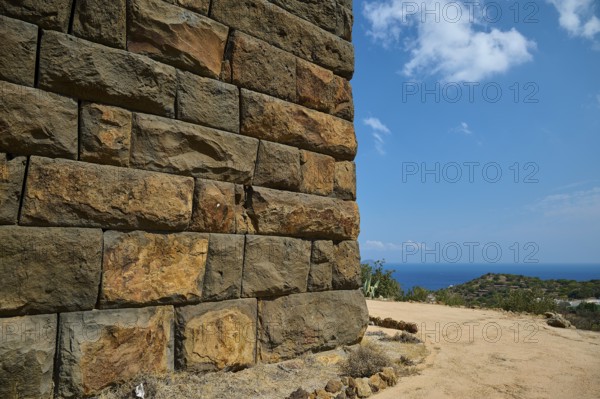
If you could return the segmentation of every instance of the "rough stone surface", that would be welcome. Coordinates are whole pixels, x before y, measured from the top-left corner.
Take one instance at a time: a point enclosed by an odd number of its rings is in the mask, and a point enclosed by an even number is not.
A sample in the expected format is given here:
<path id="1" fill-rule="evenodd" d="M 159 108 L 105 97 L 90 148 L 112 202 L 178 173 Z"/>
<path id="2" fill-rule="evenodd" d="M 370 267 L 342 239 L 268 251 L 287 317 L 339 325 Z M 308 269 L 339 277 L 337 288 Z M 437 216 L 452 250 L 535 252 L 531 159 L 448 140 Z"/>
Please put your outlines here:
<path id="1" fill-rule="evenodd" d="M 26 157 L 17 157 L 10 160 L 6 154 L 0 153 L 0 224 L 17 224 L 19 207 L 23 182 L 25 174 L 27 159 Z"/>
<path id="2" fill-rule="evenodd" d="M 369 384 L 369 379 L 365 377 L 366 378 L 357 378 L 353 381 L 355 381 L 355 389 L 356 393 L 359 398 L 365 398 L 370 397 L 373 393 Z"/>
<path id="3" fill-rule="evenodd" d="M 29 398 L 44 399 L 53 399 L 53 369 L 56 341 L 57 315 L 38 315 L 0 319 L 0 397 L 7 399 Z"/>
<path id="4" fill-rule="evenodd" d="M 177 67 L 217 79 L 221 71 L 221 65 L 228 33 L 228 28 L 212 20 L 183 8 L 168 4 L 160 0 L 131 0 L 129 10 L 130 20 L 127 37 L 129 51 L 146 55 Z"/>
<path id="5" fill-rule="evenodd" d="M 242 289 L 242 297 L 265 297 L 285 295 L 285 294 L 307 292 L 307 280 L 310 267 L 310 254 L 311 242 L 303 240 L 283 237 L 247 236 L 246 240 Z"/>
<path id="6" fill-rule="evenodd" d="M 352 44 L 326 31 L 317 29 L 310 23 L 289 13 L 265 0 L 213 0 L 211 8 L 211 17 L 229 26 L 266 41 L 286 51 L 330 69 L 340 76 L 351 78 L 354 70 L 354 50 Z"/>
<path id="7" fill-rule="evenodd" d="M 84 103 L 80 109 L 80 160 L 82 161 L 127 167 L 129 163 L 131 139 L 132 121 L 132 115 L 130 111 L 115 107 L 92 103 Z"/>
<path id="8" fill-rule="evenodd" d="M 335 393 L 340 391 L 343 389 L 343 385 L 341 381 L 336 379 L 332 379 L 327 382 L 327 383 L 324 390 L 330 393 Z"/>
<path id="9" fill-rule="evenodd" d="M 126 49 L 126 0 L 113 0 L 109 1 L 101 0 L 77 0 L 75 3 L 75 10 L 73 18 L 73 35 L 95 42 L 109 46 Z"/>
<path id="10" fill-rule="evenodd" d="M 367 327 L 368 319 L 368 312 L 364 298 L 361 292 L 357 291 L 333 291 L 290 295 L 271 300 L 259 300 L 259 342 L 258 355 L 260 360 L 266 362 L 273 362 L 297 356 L 308 351 L 318 351 L 358 342 L 362 337 Z"/>
<path id="11" fill-rule="evenodd" d="M 77 129 L 77 103 L 71 99 L 54 94 L 31 88 L 0 81 L 0 134 L 0 151 L 15 154 L 32 154 L 77 159 L 78 134 Z"/>
<path id="12" fill-rule="evenodd" d="M 237 185 L 235 187 L 235 198 L 236 210 L 235 214 L 236 222 L 236 234 L 256 234 L 256 229 L 253 222 L 246 208 L 250 206 L 252 195 L 252 187 Z"/>
<path id="13" fill-rule="evenodd" d="M 45 29 L 56 30 L 66 32 L 68 28 L 71 11 L 71 5 L 74 0 L 0 0 L 0 14 L 6 15 L 33 23 Z"/>
<path id="14" fill-rule="evenodd" d="M 336 0 L 268 0 L 271 2 L 283 8 L 297 16 L 302 18 L 312 23 L 325 30 L 335 33 L 337 26 L 337 7 Z"/>
<path id="15" fill-rule="evenodd" d="M 335 246 L 334 251 L 333 280 L 333 289 L 355 289 L 360 287 L 361 285 L 360 255 L 358 242 L 354 241 L 343 241 Z"/>
<path id="16" fill-rule="evenodd" d="M 310 272 L 308 278 L 308 291 L 324 291 L 332 289 L 332 271 L 334 260 L 334 245 L 332 241 L 314 241 L 312 247 Z"/>
<path id="17" fill-rule="evenodd" d="M 328 70 L 312 63 L 305 61 L 299 59 L 297 63 L 297 95 L 298 103 L 307 107 L 331 114 L 347 120 L 352 121 L 354 117 L 354 106 L 352 96 L 352 89 L 348 80 L 340 77 Z"/>
<path id="18" fill-rule="evenodd" d="M 340 240 L 357 238 L 359 231 L 359 218 L 357 205 L 353 202 L 304 194 L 294 193 L 258 187 L 254 187 L 250 196 L 251 200 L 246 202 L 245 211 L 251 221 L 256 232 L 263 235 L 282 235 L 298 237 Z"/>
<path id="19" fill-rule="evenodd" d="M 223 233 L 235 233 L 235 189 L 234 184 L 222 182 L 200 179 L 196 179 L 194 198 L 194 206 L 191 223 L 188 229 L 191 231 Z"/>
<path id="20" fill-rule="evenodd" d="M 38 34 L 38 30 L 37 26 L 21 21 L 0 15 L 0 36 L 2 39 L 0 42 L 0 70 L 0 79 L 9 81 L 18 84 L 33 86 L 35 78 L 35 69 Z"/>
<path id="21" fill-rule="evenodd" d="M 285 190 L 298 191 L 300 187 L 301 178 L 300 157 L 300 152 L 297 148 L 261 140 L 259 147 L 255 172 L 253 183 L 255 185 Z"/>
<path id="22" fill-rule="evenodd" d="M 205 15 L 207 15 L 209 10 L 210 4 L 210 0 L 164 0 L 167 2 L 173 4 L 178 5 L 182 7 L 187 8 L 195 12 Z"/>
<path id="23" fill-rule="evenodd" d="M 242 89 L 242 120 L 241 133 L 249 136 L 290 145 L 330 155 L 344 159 L 352 160 L 356 154 L 357 146 L 353 124 L 345 120 L 323 113 L 261 94 Z"/>
<path id="24" fill-rule="evenodd" d="M 250 183 L 254 172 L 255 160 L 259 140 L 231 133 L 220 131 L 214 129 L 150 115 L 134 114 L 133 133 L 134 137 L 131 152 L 131 165 L 145 169 L 181 174 L 204 178 L 220 180 L 238 183 Z"/>
<path id="25" fill-rule="evenodd" d="M 239 132 L 239 93 L 237 88 L 232 85 L 211 79 L 199 77 L 190 73 L 179 71 L 178 75 L 177 118 L 186 121 L 233 132 Z"/>
<path id="26" fill-rule="evenodd" d="M 3 286 L 0 295 L 0 315 L 14 315 L 44 313 L 92 309 L 96 303 L 101 269 L 102 233 L 101 229 L 31 228 L 15 226 L 1 226 L 0 231 L 0 280 Z"/>
<path id="27" fill-rule="evenodd" d="M 57 32 L 43 32 L 39 64 L 39 84 L 41 88 L 85 100 L 107 103 L 133 110 L 170 116 L 174 116 L 174 102 L 176 90 L 176 74 L 174 68 L 126 51 L 110 48 Z"/>
<path id="28" fill-rule="evenodd" d="M 131 229 L 162 230 L 184 230 L 187 226 L 192 213 L 193 179 L 171 175 L 63 160 L 55 160 L 38 157 L 31 157 L 20 223 L 28 225 L 80 226 Z"/>
<path id="29" fill-rule="evenodd" d="M 300 191 L 310 194 L 314 194 L 327 196 L 333 194 L 335 167 L 335 159 L 329 156 L 312 152 L 301 150 L 301 170 L 302 178 L 300 187 Z"/>
<path id="30" fill-rule="evenodd" d="M 257 303 L 256 299 L 239 299 L 235 300 L 213 303 L 203 303 L 198 305 L 182 307 L 177 309 L 177 368 L 192 371 L 231 369 L 236 370 L 255 363 L 256 335 Z"/>
<path id="31" fill-rule="evenodd" d="M 296 101 L 296 59 L 293 55 L 236 30 L 230 40 L 230 53 L 233 83 L 240 86 L 291 101 Z"/>
<path id="32" fill-rule="evenodd" d="M 336 162 L 335 167 L 334 192 L 336 197 L 347 200 L 356 200 L 356 167 L 354 162 L 346 161 L 342 161 L 340 162 Z"/>
<path id="33" fill-rule="evenodd" d="M 235 235 L 217 234 L 211 233 L 209 240 L 209 248 L 204 281 L 203 300 L 214 301 L 220 301 L 228 299 L 235 299 L 240 297 L 242 278 L 245 237 L 242 235 Z"/>
<path id="34" fill-rule="evenodd" d="M 372 375 L 369 379 L 369 384 L 373 392 L 377 392 L 386 389 L 388 386 L 385 380 L 381 377 L 380 373 Z"/>
<path id="35" fill-rule="evenodd" d="M 338 3 L 337 12 L 337 24 L 335 33 L 339 36 L 346 40 L 351 41 L 352 39 L 352 31 L 354 22 L 354 18 L 352 10 L 352 4 L 348 7 Z"/>
<path id="36" fill-rule="evenodd" d="M 171 303 L 175 304 L 199 301 L 202 295 L 202 288 L 208 249 L 208 235 L 195 233 L 154 234 L 141 231 L 123 233 L 110 231 L 104 234 L 104 246 L 101 303 L 102 307 L 124 307 L 128 305 L 157 304 Z"/>
<path id="37" fill-rule="evenodd" d="M 90 311 L 61 314 L 60 321 L 60 344 L 58 358 L 60 366 L 58 377 L 58 398 L 79 398 L 93 395 L 111 384 L 127 381 L 141 375 L 166 373 L 173 370 L 173 343 L 174 313 L 172 306 L 135 309 Z"/>

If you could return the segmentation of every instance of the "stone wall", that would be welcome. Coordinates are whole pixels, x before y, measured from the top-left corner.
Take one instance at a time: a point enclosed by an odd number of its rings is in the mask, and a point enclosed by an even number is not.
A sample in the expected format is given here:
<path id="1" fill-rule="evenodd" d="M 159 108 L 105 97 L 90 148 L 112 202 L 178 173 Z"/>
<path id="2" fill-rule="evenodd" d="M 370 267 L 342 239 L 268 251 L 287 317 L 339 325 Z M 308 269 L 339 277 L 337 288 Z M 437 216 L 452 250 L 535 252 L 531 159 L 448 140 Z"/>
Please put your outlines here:
<path id="1" fill-rule="evenodd" d="M 354 159 L 357 147 L 353 125 L 353 104 L 350 84 L 354 63 L 351 40 L 352 0 L 0 0 L 0 305 L 0 398 L 76 398 L 92 396 L 107 386 L 146 373 L 163 373 L 177 368 L 197 371 L 243 368 L 259 362 L 271 362 L 359 341 L 368 323 L 365 302 L 359 290 L 360 278 Z"/>

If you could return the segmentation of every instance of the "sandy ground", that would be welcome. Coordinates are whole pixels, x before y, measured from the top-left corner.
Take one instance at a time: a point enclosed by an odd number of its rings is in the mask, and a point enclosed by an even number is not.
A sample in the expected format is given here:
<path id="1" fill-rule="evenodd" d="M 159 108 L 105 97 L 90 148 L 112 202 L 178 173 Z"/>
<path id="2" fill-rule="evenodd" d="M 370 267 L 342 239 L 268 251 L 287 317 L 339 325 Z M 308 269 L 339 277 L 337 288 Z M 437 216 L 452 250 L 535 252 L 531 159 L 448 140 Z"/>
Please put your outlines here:
<path id="1" fill-rule="evenodd" d="M 386 317 L 417 323 L 420 331 L 416 335 L 425 341 L 430 354 L 419 367 L 421 373 L 401 378 L 397 386 L 372 396 L 376 399 L 420 398 L 585 398 L 600 399 L 600 333 L 577 330 L 565 330 L 547 326 L 541 317 L 514 314 L 500 311 L 467 309 L 425 304 L 396 302 L 368 301 L 369 313 L 373 316 Z"/>

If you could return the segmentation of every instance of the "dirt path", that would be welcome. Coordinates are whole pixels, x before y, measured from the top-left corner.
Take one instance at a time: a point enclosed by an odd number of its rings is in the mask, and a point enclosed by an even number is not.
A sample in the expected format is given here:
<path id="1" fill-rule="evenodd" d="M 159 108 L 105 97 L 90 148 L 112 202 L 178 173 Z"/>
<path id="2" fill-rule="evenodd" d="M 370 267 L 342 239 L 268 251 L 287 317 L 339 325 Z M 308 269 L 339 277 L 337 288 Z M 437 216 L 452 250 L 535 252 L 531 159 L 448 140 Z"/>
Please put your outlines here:
<path id="1" fill-rule="evenodd" d="M 367 301 L 371 316 L 390 317 L 399 320 L 416 322 L 419 326 L 419 338 L 424 338 L 431 353 L 421 367 L 421 374 L 402 378 L 397 386 L 373 397 L 378 399 L 417 398 L 559 398 L 600 399 L 600 333 L 576 330 L 559 329 L 547 326 L 542 318 L 488 310 L 476 310 L 424 304 L 395 302 Z"/>

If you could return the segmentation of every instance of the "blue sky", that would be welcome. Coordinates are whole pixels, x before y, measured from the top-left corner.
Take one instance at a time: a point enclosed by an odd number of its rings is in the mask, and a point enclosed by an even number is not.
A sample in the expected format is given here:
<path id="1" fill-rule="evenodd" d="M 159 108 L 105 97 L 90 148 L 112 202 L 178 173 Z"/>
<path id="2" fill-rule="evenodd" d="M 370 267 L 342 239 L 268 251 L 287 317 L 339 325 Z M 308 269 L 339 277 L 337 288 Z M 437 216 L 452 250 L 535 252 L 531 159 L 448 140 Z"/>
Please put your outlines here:
<path id="1" fill-rule="evenodd" d="M 600 1 L 594 0 L 483 1 L 479 3 L 439 0 L 411 2 L 396 0 L 354 0 L 355 21 L 353 39 L 356 50 L 356 72 L 352 82 L 356 106 L 358 203 L 361 211 L 361 251 L 363 259 L 386 259 L 388 263 L 479 262 L 520 263 L 535 261 L 542 263 L 600 263 Z"/>

